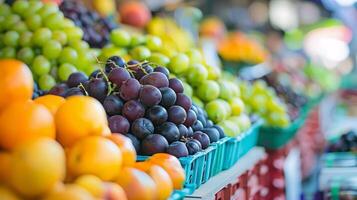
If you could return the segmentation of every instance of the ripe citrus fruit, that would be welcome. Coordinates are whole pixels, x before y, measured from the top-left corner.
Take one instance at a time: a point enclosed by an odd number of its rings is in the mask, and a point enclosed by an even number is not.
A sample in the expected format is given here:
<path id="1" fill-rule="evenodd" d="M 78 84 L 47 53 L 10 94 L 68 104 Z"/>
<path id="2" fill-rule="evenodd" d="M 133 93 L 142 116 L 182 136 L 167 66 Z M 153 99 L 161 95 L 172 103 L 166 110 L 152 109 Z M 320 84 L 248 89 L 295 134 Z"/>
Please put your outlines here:
<path id="1" fill-rule="evenodd" d="M 94 198 L 88 191 L 81 187 L 77 185 L 73 184 L 67 184 L 62 190 L 53 192 L 43 199 L 44 200 L 94 200 Z"/>
<path id="2" fill-rule="evenodd" d="M 0 147 L 5 149 L 10 150 L 24 142 L 40 137 L 44 137 L 55 138 L 55 126 L 53 117 L 50 112 L 45 106 L 37 104 L 28 100 L 27 102 L 15 102 L 6 107 L 0 114 Z"/>
<path id="3" fill-rule="evenodd" d="M 119 200 L 126 200 L 128 199 L 125 192 L 123 188 L 116 183 L 109 182 L 105 182 L 107 183 L 104 183 L 105 191 L 105 193 L 102 199 Z"/>
<path id="4" fill-rule="evenodd" d="M 10 165 L 11 158 L 11 154 L 7 152 L 0 152 L 0 183 L 6 183 L 8 181 L 9 177 Z"/>
<path id="5" fill-rule="evenodd" d="M 82 175 L 76 179 L 74 183 L 82 187 L 92 194 L 95 197 L 99 198 L 103 196 L 104 194 L 104 184 L 102 180 L 96 176 L 92 175 Z"/>
<path id="6" fill-rule="evenodd" d="M 1 185 L 0 186 L 0 199 L 3 200 L 19 200 L 21 199 L 17 197 L 15 193 L 12 192 L 12 191 L 5 187 Z"/>
<path id="7" fill-rule="evenodd" d="M 69 150 L 67 160 L 68 169 L 70 174 L 74 176 L 78 176 L 86 174 L 92 174 L 106 181 L 115 179 L 119 173 L 121 169 L 122 165 L 122 155 L 120 149 L 110 140 L 100 136 L 90 136 L 82 139 L 76 142 Z"/>
<path id="8" fill-rule="evenodd" d="M 35 197 L 45 193 L 53 189 L 56 184 L 64 179 L 65 175 L 65 153 L 61 146 L 54 140 L 47 138 L 38 138 L 40 139 L 33 140 L 16 148 L 13 152 L 10 165 L 11 167 L 9 180 L 12 187 L 18 192 L 24 196 L 29 197 Z"/>
<path id="9" fill-rule="evenodd" d="M 115 143 L 118 146 L 122 153 L 123 161 L 123 166 L 132 166 L 136 161 L 136 152 L 134 147 L 130 139 L 127 137 L 123 135 L 119 134 L 111 134 L 111 135 L 107 137 L 109 139 Z"/>
<path id="10" fill-rule="evenodd" d="M 0 61 L 0 72 L 1 76 L 0 81 L 0 111 L 8 104 L 14 101 L 31 99 L 33 91 L 33 81 L 32 74 L 28 67 L 23 63 L 17 60 L 11 59 L 4 59 Z"/>
<path id="11" fill-rule="evenodd" d="M 60 143 L 65 146 L 69 146 L 75 143 L 79 139 L 86 136 L 91 135 L 103 135 L 107 126 L 107 119 L 105 111 L 100 102 L 95 99 L 91 97 L 83 96 L 74 96 L 69 98 L 59 107 L 55 116 L 55 119 L 57 131 L 57 138 Z"/>
<path id="12" fill-rule="evenodd" d="M 34 102 L 40 104 L 44 105 L 52 114 L 54 116 L 56 113 L 58 109 L 65 101 L 65 99 L 63 97 L 54 95 L 46 95 L 35 99 Z"/>

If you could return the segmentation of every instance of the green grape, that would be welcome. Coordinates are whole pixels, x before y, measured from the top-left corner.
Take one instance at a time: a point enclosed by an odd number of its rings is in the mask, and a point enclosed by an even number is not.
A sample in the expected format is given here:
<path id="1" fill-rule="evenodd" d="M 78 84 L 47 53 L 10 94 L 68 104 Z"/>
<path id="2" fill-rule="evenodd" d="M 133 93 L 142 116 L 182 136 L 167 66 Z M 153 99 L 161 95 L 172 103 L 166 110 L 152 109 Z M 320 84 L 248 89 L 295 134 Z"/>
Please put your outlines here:
<path id="1" fill-rule="evenodd" d="M 15 25 L 17 23 L 21 21 L 21 19 L 19 15 L 13 14 L 9 14 L 11 15 L 8 15 L 5 17 L 3 25 L 4 29 L 4 30 L 9 29 Z"/>
<path id="2" fill-rule="evenodd" d="M 45 43 L 42 47 L 42 52 L 45 57 L 49 59 L 53 59 L 58 58 L 62 50 L 62 48 L 61 44 L 57 41 L 53 40 L 50 40 L 46 42 Z"/>
<path id="3" fill-rule="evenodd" d="M 170 61 L 170 59 L 166 56 L 164 54 L 153 52 L 155 53 L 152 53 L 150 57 L 147 59 L 151 62 L 155 64 L 163 66 L 167 66 Z"/>
<path id="4" fill-rule="evenodd" d="M 83 36 L 83 32 L 80 28 L 76 27 L 71 27 L 73 28 L 64 28 L 63 30 L 66 34 L 68 42 L 76 41 L 77 40 L 81 40 L 81 39 Z"/>
<path id="5" fill-rule="evenodd" d="M 197 64 L 197 63 L 190 66 L 190 67 L 187 74 L 187 79 L 190 84 L 196 86 L 200 84 L 205 80 L 207 79 L 208 75 L 208 73 L 206 69 L 202 64 Z"/>
<path id="6" fill-rule="evenodd" d="M 151 50 L 157 50 L 161 48 L 162 46 L 162 42 L 160 38 L 156 36 L 150 35 L 148 37 L 147 35 L 146 42 L 146 46 Z"/>
<path id="7" fill-rule="evenodd" d="M 1 33 L 4 29 L 5 31 L 4 23 L 5 25 L 5 17 L 0 15 L 0 31 Z"/>
<path id="8" fill-rule="evenodd" d="M 110 39 L 114 45 L 121 47 L 125 47 L 129 45 L 131 41 L 131 37 L 129 33 L 123 30 L 119 29 L 114 29 L 110 34 Z"/>
<path id="9" fill-rule="evenodd" d="M 77 71 L 76 67 L 74 65 L 67 63 L 63 63 L 63 65 L 62 63 L 58 69 L 58 73 L 59 79 L 63 81 L 67 80 L 69 76 L 73 73 Z"/>
<path id="10" fill-rule="evenodd" d="M 93 71 L 100 69 L 102 69 L 101 66 L 100 66 L 96 64 L 91 64 L 93 65 L 90 65 L 84 70 L 85 74 L 89 76 Z"/>
<path id="11" fill-rule="evenodd" d="M 64 46 L 65 44 L 66 46 L 67 40 L 67 36 L 65 32 L 57 30 L 53 31 L 52 35 L 52 39 L 57 41 L 61 43 L 60 44 Z"/>
<path id="12" fill-rule="evenodd" d="M 37 0 L 38 1 L 29 1 L 29 9 L 25 10 L 27 11 L 25 12 L 20 13 L 21 16 L 25 18 L 27 18 L 33 15 L 42 8 L 43 4 L 42 2 Z"/>
<path id="13" fill-rule="evenodd" d="M 22 21 L 20 21 L 18 22 L 11 27 L 10 29 L 19 33 L 21 33 L 27 31 L 28 29 L 27 25 Z"/>
<path id="14" fill-rule="evenodd" d="M 77 59 L 78 59 L 78 54 L 76 50 L 70 47 L 64 47 L 59 57 L 59 62 L 62 63 L 68 63 L 75 64 Z"/>
<path id="15" fill-rule="evenodd" d="M 26 20 L 26 22 L 25 20 L 27 26 L 30 30 L 34 31 L 40 28 L 42 24 L 42 20 L 40 16 L 38 15 L 31 15 L 33 16 L 29 16 Z"/>
<path id="16" fill-rule="evenodd" d="M 171 71 L 177 74 L 184 73 L 189 67 L 189 57 L 182 53 L 178 53 L 178 54 L 171 58 L 171 60 L 168 66 L 170 71 Z"/>
<path id="17" fill-rule="evenodd" d="M 17 54 L 17 58 L 22 61 L 29 65 L 31 64 L 33 60 L 35 55 L 34 54 L 33 50 L 32 49 L 28 47 L 23 47 L 25 48 L 20 49 Z"/>
<path id="18" fill-rule="evenodd" d="M 40 77 L 38 82 L 39 84 L 39 86 L 41 90 L 45 90 L 45 91 L 49 90 L 56 85 L 56 81 L 55 80 L 51 75 L 46 74 L 41 76 Z"/>
<path id="19" fill-rule="evenodd" d="M 62 28 L 71 28 L 75 27 L 75 25 L 73 21 L 67 18 L 64 18 L 64 19 L 61 25 Z"/>
<path id="20" fill-rule="evenodd" d="M 3 37 L 3 43 L 8 46 L 12 47 L 16 47 L 18 45 L 20 36 L 19 33 L 18 33 L 14 31 L 9 31 L 5 33 Z"/>
<path id="21" fill-rule="evenodd" d="M 31 46 L 32 36 L 33 36 L 32 32 L 26 31 L 24 33 L 23 31 L 20 35 L 20 37 L 19 42 L 20 46 L 24 47 Z"/>
<path id="22" fill-rule="evenodd" d="M 25 12 L 27 12 L 27 11 L 29 8 L 29 2 L 25 0 L 18 0 L 14 2 L 12 6 L 12 11 L 17 14 L 21 14 Z"/>
<path id="23" fill-rule="evenodd" d="M 53 13 L 55 13 L 59 12 L 58 6 L 57 6 L 53 4 L 44 4 L 42 8 L 39 10 L 38 10 L 37 14 L 41 16 L 42 18 L 46 18 L 49 15 Z"/>
<path id="24" fill-rule="evenodd" d="M 52 35 L 52 33 L 50 29 L 46 28 L 39 28 L 41 29 L 37 29 L 34 33 L 32 39 L 33 44 L 40 46 L 41 46 L 47 41 L 51 39 Z"/>
<path id="25" fill-rule="evenodd" d="M 134 47 L 130 52 L 130 55 L 135 59 L 141 61 L 146 59 L 150 57 L 151 56 L 151 52 L 147 47 L 143 46 L 136 46 L 138 47 Z"/>
<path id="26" fill-rule="evenodd" d="M 48 16 L 44 19 L 44 25 L 52 30 L 55 30 L 61 28 L 63 20 L 64 20 L 64 17 L 62 12 L 55 12 L 57 13 L 53 13 Z"/>
<path id="27" fill-rule="evenodd" d="M 190 62 L 190 64 L 198 63 L 202 63 L 202 61 L 203 59 L 201 54 L 199 50 L 195 49 L 193 49 L 189 50 L 186 54 L 189 58 Z"/>
<path id="28" fill-rule="evenodd" d="M 12 47 L 6 47 L 2 49 L 2 58 L 15 58 L 16 56 L 16 49 Z"/>
<path id="29" fill-rule="evenodd" d="M 0 16 L 6 16 L 10 14 L 11 14 L 11 10 L 10 6 L 4 3 L 0 3 Z"/>
<path id="30" fill-rule="evenodd" d="M 103 48 L 100 56 L 100 60 L 105 60 L 112 56 L 123 56 L 127 54 L 127 53 L 126 49 L 118 48 L 114 46 L 108 46 Z"/>
<path id="31" fill-rule="evenodd" d="M 133 47 L 144 44 L 146 40 L 146 37 L 144 35 L 135 33 L 131 35 L 131 37 L 130 46 Z"/>
<path id="32" fill-rule="evenodd" d="M 87 42 L 80 40 L 74 40 L 76 41 L 71 41 L 69 45 L 70 46 L 74 48 L 77 52 L 87 51 L 89 48 L 89 44 Z"/>
<path id="33" fill-rule="evenodd" d="M 38 56 L 36 56 L 33 61 L 31 67 L 32 67 L 32 71 L 36 74 L 40 76 L 49 73 L 51 69 L 51 64 L 44 56 L 40 55 Z"/>

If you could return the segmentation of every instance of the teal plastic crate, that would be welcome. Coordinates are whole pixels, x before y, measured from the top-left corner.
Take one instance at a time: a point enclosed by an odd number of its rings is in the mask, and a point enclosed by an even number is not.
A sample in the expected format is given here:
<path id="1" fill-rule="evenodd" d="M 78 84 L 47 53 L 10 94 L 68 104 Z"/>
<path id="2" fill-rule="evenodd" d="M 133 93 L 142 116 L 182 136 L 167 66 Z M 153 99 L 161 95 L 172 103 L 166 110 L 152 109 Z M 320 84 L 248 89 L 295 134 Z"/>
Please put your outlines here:
<path id="1" fill-rule="evenodd" d="M 189 185 L 193 185 L 195 189 L 197 188 L 208 180 L 211 176 L 211 167 L 213 167 L 213 162 L 216 155 L 217 146 L 214 142 L 206 149 L 193 155 L 185 157 L 179 158 L 179 160 L 185 172 L 186 178 L 184 185 L 185 187 Z M 137 156 L 137 161 L 143 161 L 149 158 L 149 156 Z"/>
<path id="2" fill-rule="evenodd" d="M 187 185 L 186 187 L 181 190 L 174 190 L 174 192 L 173 192 L 168 200 L 183 200 L 186 195 L 189 195 L 193 193 L 195 189 L 193 185 Z"/>
<path id="3" fill-rule="evenodd" d="M 226 149 L 227 148 L 226 146 L 230 138 L 228 137 L 227 137 L 220 139 L 220 140 L 213 144 L 214 145 L 216 146 L 216 151 L 214 155 L 213 162 L 211 168 L 210 175 L 211 177 L 216 175 L 224 169 L 224 162 L 226 158 L 227 160 Z"/>

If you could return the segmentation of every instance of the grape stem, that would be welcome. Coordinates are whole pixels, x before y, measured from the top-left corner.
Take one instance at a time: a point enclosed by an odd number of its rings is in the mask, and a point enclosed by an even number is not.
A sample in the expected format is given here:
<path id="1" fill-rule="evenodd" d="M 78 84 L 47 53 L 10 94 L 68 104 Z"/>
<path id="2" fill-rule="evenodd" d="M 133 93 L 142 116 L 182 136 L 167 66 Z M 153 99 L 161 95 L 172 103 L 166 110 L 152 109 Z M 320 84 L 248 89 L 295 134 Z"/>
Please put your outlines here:
<path id="1" fill-rule="evenodd" d="M 89 95 L 84 86 L 81 82 L 80 85 L 77 87 L 83 90 L 86 96 L 90 96 Z"/>

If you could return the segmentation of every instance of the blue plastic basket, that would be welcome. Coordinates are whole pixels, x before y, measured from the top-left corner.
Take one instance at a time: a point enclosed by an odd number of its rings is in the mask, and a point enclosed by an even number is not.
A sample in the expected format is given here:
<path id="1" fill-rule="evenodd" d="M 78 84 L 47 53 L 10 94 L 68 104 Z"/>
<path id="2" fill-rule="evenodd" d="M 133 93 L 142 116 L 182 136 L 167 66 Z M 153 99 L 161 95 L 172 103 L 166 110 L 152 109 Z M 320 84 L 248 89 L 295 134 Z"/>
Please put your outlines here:
<path id="1" fill-rule="evenodd" d="M 210 174 L 211 177 L 216 175 L 220 172 L 224 170 L 224 163 L 225 159 L 227 159 L 226 151 L 227 147 L 227 144 L 230 139 L 229 137 L 227 137 L 220 139 L 220 140 L 213 144 L 214 145 L 216 146 L 216 150 L 212 163 Z"/>
<path id="2" fill-rule="evenodd" d="M 169 199 L 170 200 L 183 200 L 186 195 L 189 195 L 193 193 L 195 189 L 193 185 L 187 185 L 186 187 L 181 190 L 175 190 L 171 195 Z"/>

